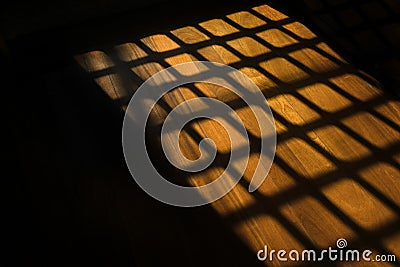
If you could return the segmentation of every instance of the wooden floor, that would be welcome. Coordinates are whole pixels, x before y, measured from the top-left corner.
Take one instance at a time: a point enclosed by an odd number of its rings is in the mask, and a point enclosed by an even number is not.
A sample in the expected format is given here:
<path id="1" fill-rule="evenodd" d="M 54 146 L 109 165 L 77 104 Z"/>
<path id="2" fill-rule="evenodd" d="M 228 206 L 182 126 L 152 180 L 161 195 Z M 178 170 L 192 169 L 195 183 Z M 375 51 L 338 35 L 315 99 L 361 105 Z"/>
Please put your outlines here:
<path id="1" fill-rule="evenodd" d="M 134 35 L 123 41 L 116 40 L 99 44 L 73 54 L 73 60 L 84 70 L 83 74 L 122 111 L 126 108 L 129 99 L 142 82 L 160 70 L 181 63 L 199 60 L 206 60 L 227 64 L 238 69 L 247 75 L 259 86 L 273 111 L 277 132 L 277 146 L 275 159 L 268 177 L 256 192 L 248 193 L 247 188 L 258 161 L 260 147 L 260 132 L 250 109 L 234 94 L 223 88 L 197 83 L 175 89 L 163 97 L 150 120 L 148 139 L 156 162 L 166 162 L 161 155 L 158 132 L 167 114 L 180 103 L 191 98 L 205 96 L 219 99 L 234 108 L 245 123 L 251 142 L 251 156 L 243 179 L 229 194 L 208 206 L 184 211 L 157 203 L 137 188 L 133 181 L 115 182 L 113 176 L 129 177 L 124 170 L 113 168 L 99 176 L 107 177 L 100 187 L 107 191 L 108 199 L 100 202 L 118 209 L 106 208 L 112 228 L 126 236 L 127 254 L 132 254 L 136 266 L 192 266 L 223 264 L 234 266 L 257 266 L 256 253 L 266 245 L 271 249 L 324 249 L 330 246 L 335 247 L 337 238 L 345 238 L 351 248 L 370 249 L 374 254 L 394 254 L 400 259 L 400 101 L 371 76 L 361 70 L 333 48 L 329 42 L 289 15 L 267 4 L 257 4 L 250 6 L 229 7 L 230 11 L 196 21 L 184 20 L 185 24 L 175 27 L 174 23 Z M 214 163 L 204 171 L 191 175 L 173 170 L 163 164 L 159 166 L 175 183 L 194 186 L 205 184 L 215 179 L 223 172 L 230 145 L 226 134 L 216 122 L 204 120 L 190 124 L 180 136 L 181 149 L 188 158 L 194 159 L 199 156 L 198 143 L 204 136 L 213 139 L 218 146 L 218 156 Z M 264 263 L 273 266 L 302 264 L 277 262 L 276 258 L 272 263 Z M 391 266 L 391 264 L 371 263 L 367 266 Z M 114 223 L 112 216 L 120 217 L 122 223 Z M 53 75 L 49 83 L 58 83 L 59 79 Z M 342 264 L 365 266 L 363 262 Z"/>

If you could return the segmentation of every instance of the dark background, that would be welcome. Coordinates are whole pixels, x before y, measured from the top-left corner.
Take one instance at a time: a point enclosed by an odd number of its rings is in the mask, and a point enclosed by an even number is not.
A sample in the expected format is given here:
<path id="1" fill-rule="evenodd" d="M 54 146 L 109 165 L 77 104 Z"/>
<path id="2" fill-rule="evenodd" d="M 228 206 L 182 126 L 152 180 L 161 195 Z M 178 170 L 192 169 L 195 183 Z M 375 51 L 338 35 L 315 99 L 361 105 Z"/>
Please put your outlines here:
<path id="1" fill-rule="evenodd" d="M 73 54 L 88 50 L 99 42 L 123 41 L 126 31 L 145 36 L 163 25 L 184 25 L 185 21 L 200 20 L 258 3 L 263 1 L 128 1 L 75 1 L 7 1 L 1 5 L 2 66 L 3 64 L 2 87 L 6 123 L 4 131 L 7 136 L 3 140 L 6 162 L 3 177 L 5 193 L 4 236 L 6 266 L 132 266 L 139 265 L 134 257 L 135 250 L 131 240 L 153 244 L 155 250 L 148 253 L 147 266 L 168 266 L 168 253 L 181 253 L 190 265 L 205 265 L 212 260 L 217 265 L 223 265 L 226 257 L 239 266 L 256 264 L 255 258 L 239 240 L 228 231 L 217 215 L 208 206 L 189 210 L 168 207 L 150 198 L 133 183 L 125 166 L 120 143 L 122 111 L 85 76 L 80 68 L 72 59 Z M 368 1 L 372 6 L 364 12 L 364 1 L 321 1 L 325 6 L 315 6 L 312 1 L 269 1 L 270 5 L 303 23 L 319 35 L 324 36 L 333 47 L 358 67 L 378 79 L 385 89 L 394 94 L 399 93 L 399 56 L 400 38 L 398 1 Z M 168 231 L 169 226 L 184 237 L 170 237 L 178 243 L 193 239 L 194 247 L 188 247 L 186 251 L 173 251 L 174 245 L 166 243 L 158 238 L 157 231 Z M 239 255 L 228 251 L 217 251 L 224 242 L 244 253 Z M 360 22 L 351 24 L 356 16 L 341 11 L 349 9 L 363 15 Z M 194 259 L 188 256 L 205 247 L 208 254 Z M 197 225 L 197 229 L 212 228 L 214 232 L 187 230 L 184 225 Z M 211 243 L 213 232 L 221 236 L 221 243 Z M 154 217 L 152 225 L 146 225 L 143 216 Z M 383 16 L 374 4 L 378 3 L 384 9 Z M 199 214 L 206 219 L 198 221 Z"/>

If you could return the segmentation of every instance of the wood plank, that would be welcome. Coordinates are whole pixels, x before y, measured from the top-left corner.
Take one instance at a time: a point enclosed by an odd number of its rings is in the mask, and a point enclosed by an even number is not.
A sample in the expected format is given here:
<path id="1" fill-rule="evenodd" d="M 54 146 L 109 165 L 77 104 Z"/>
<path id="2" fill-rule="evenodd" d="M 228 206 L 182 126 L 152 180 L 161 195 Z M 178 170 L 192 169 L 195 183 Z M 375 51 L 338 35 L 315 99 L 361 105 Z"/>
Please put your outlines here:
<path id="1" fill-rule="evenodd" d="M 275 249 L 300 249 L 312 247 L 323 249 L 335 245 L 336 239 L 345 238 L 355 246 L 373 247 L 377 253 L 399 253 L 396 245 L 399 241 L 398 235 L 388 235 L 375 243 L 373 232 L 399 222 L 400 189 L 398 183 L 400 178 L 398 157 L 393 149 L 398 150 L 400 139 L 400 103 L 382 90 L 376 81 L 347 62 L 325 42 L 298 21 L 290 21 L 289 17 L 267 5 L 261 5 L 250 10 L 227 14 L 226 19 L 213 19 L 145 37 L 135 43 L 123 44 L 115 48 L 123 64 L 140 63 L 130 69 L 137 79 L 145 80 L 158 71 L 177 64 L 198 60 L 206 60 L 239 66 L 240 70 L 254 80 L 266 96 L 275 116 L 278 136 L 276 159 L 268 177 L 256 193 L 251 194 L 246 190 L 258 162 L 258 151 L 252 153 L 244 177 L 244 181 L 223 198 L 211 204 L 224 222 L 251 250 L 254 254 L 265 245 Z M 237 96 L 225 88 L 200 83 L 175 89 L 163 97 L 167 109 L 158 105 L 151 118 L 155 128 L 159 127 L 170 110 L 189 99 L 202 95 L 220 100 L 231 104 L 253 137 L 253 144 L 257 145 L 260 132 L 251 110 L 238 100 Z M 229 142 L 226 134 L 216 122 L 206 120 L 191 124 L 191 131 L 184 131 L 180 137 L 180 148 L 188 158 L 194 159 L 200 156 L 196 138 L 212 138 L 221 154 L 229 152 Z M 104 54 L 92 52 L 76 58 L 88 72 L 101 71 L 115 67 Z M 107 74 L 96 81 L 111 98 L 122 98 L 130 93 L 114 74 Z M 218 158 L 214 166 L 201 173 L 177 178 L 197 187 L 214 180 L 224 171 Z M 275 266 L 284 265 L 276 259 L 271 264 Z M 141 64 L 144 57 L 149 59 Z M 283 20 L 288 23 L 280 25 Z"/>

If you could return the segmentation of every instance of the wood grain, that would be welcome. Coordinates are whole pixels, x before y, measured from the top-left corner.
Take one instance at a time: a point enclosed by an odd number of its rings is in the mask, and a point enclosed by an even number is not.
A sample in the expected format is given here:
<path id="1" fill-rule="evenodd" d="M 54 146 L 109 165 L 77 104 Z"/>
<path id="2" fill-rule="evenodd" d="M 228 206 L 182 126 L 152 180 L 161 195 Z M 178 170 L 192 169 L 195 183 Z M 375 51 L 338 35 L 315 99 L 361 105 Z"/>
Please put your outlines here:
<path id="1" fill-rule="evenodd" d="M 109 73 L 109 69 L 136 63 L 129 70 L 135 82 L 129 83 L 131 87 L 145 80 L 161 69 L 181 63 L 198 60 L 208 60 L 232 65 L 247 74 L 262 90 L 275 116 L 278 138 L 276 158 L 268 177 L 258 191 L 252 194 L 246 190 L 259 159 L 257 149 L 253 150 L 242 182 L 223 198 L 211 204 L 224 222 L 251 250 L 254 254 L 265 245 L 273 249 L 294 249 L 335 247 L 337 238 L 345 238 L 355 247 L 365 247 L 373 249 L 375 253 L 393 253 L 400 257 L 398 231 L 391 232 L 377 240 L 374 233 L 399 224 L 400 178 L 398 155 L 400 140 L 400 102 L 384 91 L 375 80 L 346 61 L 324 41 L 302 24 L 266 4 L 229 14 L 223 19 L 218 18 L 156 34 L 114 48 L 118 57 L 111 59 L 103 53 L 95 51 L 77 56 L 76 60 L 89 72 L 97 75 L 96 82 L 113 99 L 121 99 L 132 94 L 134 90 L 129 90 L 118 72 Z M 238 113 L 252 137 L 252 145 L 259 145 L 259 130 L 253 114 L 237 97 L 227 89 L 212 85 L 195 84 L 177 88 L 163 97 L 163 101 L 171 109 L 189 99 L 200 96 L 212 97 L 230 104 Z M 180 135 L 180 147 L 187 158 L 196 159 L 199 155 L 197 138 L 212 138 L 217 145 L 220 154 L 228 154 L 230 144 L 226 135 L 217 123 L 207 120 L 191 124 L 191 129 Z M 217 158 L 213 165 L 204 172 L 177 179 L 194 186 L 205 184 L 217 178 L 223 171 L 223 161 Z M 151 118 L 154 126 L 159 128 L 169 111 L 159 105 Z M 275 259 L 271 265 L 275 266 L 286 265 Z M 371 263 L 371 266 L 382 266 L 382 263 Z M 119 103 L 123 109 L 127 101 Z"/>

